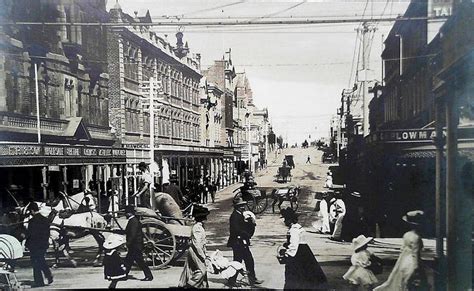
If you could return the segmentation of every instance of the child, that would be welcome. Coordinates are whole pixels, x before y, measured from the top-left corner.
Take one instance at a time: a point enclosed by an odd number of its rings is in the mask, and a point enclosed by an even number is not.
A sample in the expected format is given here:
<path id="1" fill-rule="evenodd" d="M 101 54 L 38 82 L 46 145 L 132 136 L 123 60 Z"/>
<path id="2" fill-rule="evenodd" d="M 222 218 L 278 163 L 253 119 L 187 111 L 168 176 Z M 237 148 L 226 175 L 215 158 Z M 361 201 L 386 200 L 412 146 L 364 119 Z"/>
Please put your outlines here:
<path id="1" fill-rule="evenodd" d="M 378 281 L 373 272 L 367 268 L 371 265 L 370 257 L 371 259 L 371 253 L 367 249 L 367 245 L 374 239 L 371 237 L 366 238 L 364 235 L 360 235 L 356 238 L 352 240 L 352 245 L 354 249 L 354 253 L 351 257 L 351 261 L 352 265 L 349 269 L 344 275 L 343 278 L 348 281 L 352 285 L 354 290 L 358 290 L 359 286 L 361 287 L 361 290 L 371 290 Z"/>
<path id="2" fill-rule="evenodd" d="M 116 234 L 111 234 L 106 240 L 103 245 L 105 251 L 105 255 L 103 260 L 104 270 L 104 278 L 110 281 L 109 289 L 115 289 L 115 288 L 119 280 L 126 280 L 127 274 L 125 265 L 117 249 L 120 246 L 125 243 L 125 239 L 121 236 Z"/>

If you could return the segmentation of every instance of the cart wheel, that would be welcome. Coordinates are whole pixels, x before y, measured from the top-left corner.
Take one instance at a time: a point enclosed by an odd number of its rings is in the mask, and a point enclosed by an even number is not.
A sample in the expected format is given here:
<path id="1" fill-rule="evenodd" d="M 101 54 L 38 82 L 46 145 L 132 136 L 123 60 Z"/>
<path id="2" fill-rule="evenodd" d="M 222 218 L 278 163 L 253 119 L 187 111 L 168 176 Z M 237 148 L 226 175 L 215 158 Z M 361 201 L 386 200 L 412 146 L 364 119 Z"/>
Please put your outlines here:
<path id="1" fill-rule="evenodd" d="M 176 262 L 177 261 L 185 254 L 189 247 L 190 238 L 186 237 L 177 237 L 176 252 L 172 262 Z"/>
<path id="2" fill-rule="evenodd" d="M 258 197 L 260 198 L 256 198 L 256 202 L 255 204 L 254 211 L 252 211 L 256 214 L 260 214 L 262 213 L 266 210 L 268 202 L 268 200 L 267 199 L 263 197 Z"/>
<path id="3" fill-rule="evenodd" d="M 142 221 L 142 230 L 144 237 L 144 248 L 143 252 L 145 255 L 146 262 L 151 262 L 154 268 L 162 268 L 171 262 L 175 255 L 176 251 L 176 238 L 170 231 L 163 222 L 155 219 L 147 219 Z"/>

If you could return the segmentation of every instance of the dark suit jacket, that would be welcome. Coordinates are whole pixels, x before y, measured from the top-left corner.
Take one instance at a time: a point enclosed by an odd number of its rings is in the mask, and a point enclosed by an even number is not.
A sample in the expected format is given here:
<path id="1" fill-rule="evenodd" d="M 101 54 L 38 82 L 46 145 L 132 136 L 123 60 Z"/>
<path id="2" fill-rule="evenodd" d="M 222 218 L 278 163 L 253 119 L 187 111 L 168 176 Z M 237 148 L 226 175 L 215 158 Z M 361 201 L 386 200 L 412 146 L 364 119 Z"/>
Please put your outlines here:
<path id="1" fill-rule="evenodd" d="M 183 195 L 180 189 L 177 185 L 173 184 L 169 184 L 164 188 L 164 192 L 172 196 L 173 198 L 179 206 L 182 206 L 183 200 Z"/>
<path id="2" fill-rule="evenodd" d="M 30 219 L 28 223 L 28 227 L 26 237 L 26 245 L 30 251 L 43 251 L 48 249 L 49 245 L 50 227 L 50 223 L 48 219 L 39 213 L 37 213 Z"/>
<path id="3" fill-rule="evenodd" d="M 143 249 L 143 239 L 142 226 L 138 218 L 136 216 L 131 218 L 128 222 L 125 230 L 126 234 L 126 243 L 128 250 L 132 249 L 140 251 L 144 250 Z"/>
<path id="4" fill-rule="evenodd" d="M 227 245 L 228 247 L 232 247 L 238 245 L 250 245 L 250 239 L 253 235 L 255 231 L 255 225 L 251 222 L 244 221 L 244 217 L 242 213 L 240 213 L 234 209 L 230 217 L 229 224 L 229 237 Z"/>

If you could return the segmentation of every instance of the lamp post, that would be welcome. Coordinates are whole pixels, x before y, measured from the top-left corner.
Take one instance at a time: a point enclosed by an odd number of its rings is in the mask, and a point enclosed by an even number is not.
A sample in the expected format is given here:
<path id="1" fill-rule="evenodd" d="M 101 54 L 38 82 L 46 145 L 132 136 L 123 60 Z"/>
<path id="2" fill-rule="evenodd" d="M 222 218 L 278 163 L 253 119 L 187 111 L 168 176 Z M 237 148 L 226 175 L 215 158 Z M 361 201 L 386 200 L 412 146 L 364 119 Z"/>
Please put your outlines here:
<path id="1" fill-rule="evenodd" d="M 247 119 L 247 130 L 248 148 L 248 155 L 249 171 L 251 172 L 252 167 L 251 164 L 251 156 L 252 156 L 251 152 L 251 148 L 250 131 L 250 112 L 247 112 L 245 115 Z"/>

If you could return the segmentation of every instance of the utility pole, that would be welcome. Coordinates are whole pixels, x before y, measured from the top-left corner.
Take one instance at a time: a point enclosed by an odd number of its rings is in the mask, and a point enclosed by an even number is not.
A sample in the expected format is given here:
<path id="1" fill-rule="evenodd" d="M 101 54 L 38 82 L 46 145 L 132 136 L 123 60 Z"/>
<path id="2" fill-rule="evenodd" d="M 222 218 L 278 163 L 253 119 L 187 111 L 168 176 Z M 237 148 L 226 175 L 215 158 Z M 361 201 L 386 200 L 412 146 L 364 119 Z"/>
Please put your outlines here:
<path id="1" fill-rule="evenodd" d="M 367 136 L 369 133 L 369 124 L 368 115 L 369 111 L 368 104 L 369 106 L 368 82 L 369 82 L 367 73 L 370 68 L 370 62 L 369 60 L 371 43 L 370 34 L 377 29 L 366 22 L 364 22 L 361 28 L 356 29 L 362 34 L 362 68 L 364 75 L 362 83 L 362 89 L 363 103 L 362 107 L 363 127 L 363 136 Z"/>

